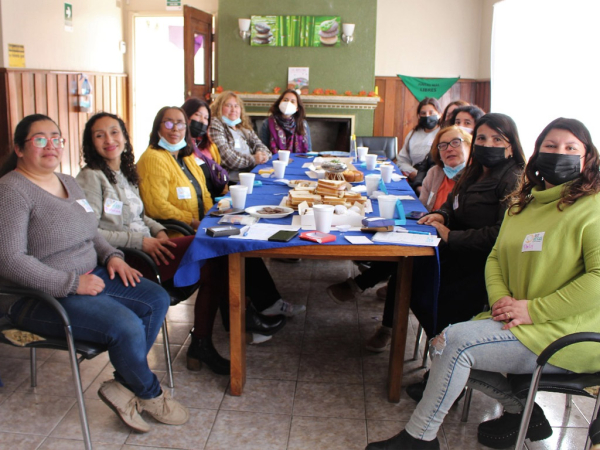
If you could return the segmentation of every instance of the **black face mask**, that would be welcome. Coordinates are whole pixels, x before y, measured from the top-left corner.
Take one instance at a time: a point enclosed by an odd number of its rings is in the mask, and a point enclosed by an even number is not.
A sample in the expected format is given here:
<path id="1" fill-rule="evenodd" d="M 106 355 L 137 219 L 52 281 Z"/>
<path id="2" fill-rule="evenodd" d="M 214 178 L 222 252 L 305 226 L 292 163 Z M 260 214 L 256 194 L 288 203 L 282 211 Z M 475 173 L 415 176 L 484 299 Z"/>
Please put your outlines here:
<path id="1" fill-rule="evenodd" d="M 539 152 L 535 165 L 539 173 L 544 179 L 546 181 L 556 186 L 565 183 L 574 179 L 581 175 L 580 158 L 578 155 L 573 155 L 549 153 L 545 153 Z"/>
<path id="2" fill-rule="evenodd" d="M 419 121 L 418 122 L 419 126 L 428 130 L 434 129 L 437 125 L 439 120 L 439 118 L 436 114 L 431 116 L 423 116 L 419 117 Z"/>
<path id="3" fill-rule="evenodd" d="M 505 153 L 506 149 L 505 147 L 490 147 L 478 145 L 474 145 L 474 158 L 478 161 L 484 166 L 488 168 L 492 168 L 506 161 Z"/>
<path id="4" fill-rule="evenodd" d="M 205 135 L 207 131 L 208 125 L 201 122 L 195 120 L 191 120 L 190 125 L 190 133 L 192 137 L 196 138 L 201 137 Z"/>

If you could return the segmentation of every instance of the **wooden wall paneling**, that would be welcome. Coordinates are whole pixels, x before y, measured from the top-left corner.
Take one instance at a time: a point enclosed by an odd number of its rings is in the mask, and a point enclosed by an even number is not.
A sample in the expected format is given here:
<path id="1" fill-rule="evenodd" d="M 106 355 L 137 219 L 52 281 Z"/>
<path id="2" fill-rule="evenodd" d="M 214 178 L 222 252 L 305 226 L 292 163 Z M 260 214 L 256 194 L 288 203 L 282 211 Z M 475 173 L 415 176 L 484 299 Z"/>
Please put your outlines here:
<path id="1" fill-rule="evenodd" d="M 46 102 L 46 114 L 58 123 L 59 118 L 58 109 L 58 97 L 57 74 L 45 74 Z"/>
<path id="2" fill-rule="evenodd" d="M 43 73 L 34 73 L 33 76 L 35 107 L 35 113 L 47 115 L 47 102 L 46 81 L 45 77 Z"/>
<path id="3" fill-rule="evenodd" d="M 106 75 L 102 77 L 103 87 L 103 111 L 109 112 L 111 111 L 110 106 L 111 95 L 110 92 L 110 77 Z"/>
<path id="4" fill-rule="evenodd" d="M 69 90 L 69 102 L 68 106 L 69 108 L 68 125 L 69 141 L 68 145 L 69 161 L 69 175 L 76 176 L 79 171 L 79 138 L 80 134 L 79 129 L 79 117 L 80 115 L 76 109 L 75 105 L 76 97 L 74 94 L 76 90 L 78 74 L 67 74 Z"/>
<path id="5" fill-rule="evenodd" d="M 94 111 L 98 112 L 103 111 L 103 106 L 102 102 L 103 98 L 103 93 L 102 89 L 103 85 L 102 80 L 102 75 L 96 75 L 93 77 L 94 81 L 94 103 L 93 107 Z"/>
<path id="6" fill-rule="evenodd" d="M 117 78 L 113 76 L 110 79 L 110 112 L 116 115 L 118 111 L 117 106 Z"/>
<path id="7" fill-rule="evenodd" d="M 491 84 L 489 80 L 483 80 L 476 83 L 475 93 L 475 97 L 474 102 L 480 106 L 485 112 L 490 112 L 491 106 Z"/>
<path id="8" fill-rule="evenodd" d="M 395 98 L 390 96 L 390 100 L 393 101 L 396 106 L 393 118 L 394 124 L 394 135 L 398 137 L 399 152 L 403 142 L 404 130 L 404 118 L 401 113 L 404 107 L 404 88 L 403 84 L 398 84 L 398 88 L 396 90 L 396 94 Z M 398 83 L 397 81 L 394 82 Z"/>
<path id="9" fill-rule="evenodd" d="M 116 114 L 123 119 L 127 127 L 127 119 L 124 115 L 124 103 L 126 102 L 126 98 L 123 82 L 123 78 L 117 78 L 116 83 Z"/>
<path id="10" fill-rule="evenodd" d="M 59 127 L 61 130 L 62 134 L 68 141 L 65 149 L 63 152 L 61 164 L 61 172 L 66 173 L 70 173 L 70 154 L 68 150 L 70 145 L 71 137 L 69 129 L 69 101 L 68 78 L 66 74 L 56 74 L 57 90 L 57 98 L 58 120 Z"/>
<path id="11" fill-rule="evenodd" d="M 8 77 L 9 81 L 9 108 L 10 112 L 11 134 L 12 137 L 12 131 L 13 131 L 17 124 L 23 116 L 22 102 L 21 91 L 22 93 L 21 84 L 21 73 L 10 72 Z"/>
<path id="12" fill-rule="evenodd" d="M 10 111 L 8 106 L 9 92 L 8 74 L 5 69 L 0 69 L 0 162 L 3 161 L 10 151 L 11 145 L 11 140 L 10 138 L 11 134 L 10 129 L 11 125 L 10 120 Z"/>
<path id="13" fill-rule="evenodd" d="M 34 78 L 34 74 L 32 73 L 23 72 L 21 75 L 22 89 L 23 113 L 23 117 L 30 115 L 35 113 L 35 105 Z"/>
<path id="14" fill-rule="evenodd" d="M 387 81 L 382 79 L 376 79 L 375 85 L 380 97 L 384 103 L 379 103 L 374 112 L 374 126 L 373 135 L 378 136 L 384 136 L 383 130 L 384 124 L 390 122 L 385 120 L 386 119 L 385 115 L 386 111 L 385 99 L 387 96 L 386 88 L 387 84 Z M 392 104 L 392 108 L 396 105 Z"/>
<path id="15" fill-rule="evenodd" d="M 395 121 L 395 104 L 388 104 L 384 101 L 383 107 L 385 112 L 384 117 L 392 119 L 385 122 L 382 127 L 382 136 L 394 136 Z M 397 97 L 396 96 L 396 91 L 399 86 L 395 81 L 390 80 L 386 80 L 385 87 L 386 96 L 393 98 Z"/>

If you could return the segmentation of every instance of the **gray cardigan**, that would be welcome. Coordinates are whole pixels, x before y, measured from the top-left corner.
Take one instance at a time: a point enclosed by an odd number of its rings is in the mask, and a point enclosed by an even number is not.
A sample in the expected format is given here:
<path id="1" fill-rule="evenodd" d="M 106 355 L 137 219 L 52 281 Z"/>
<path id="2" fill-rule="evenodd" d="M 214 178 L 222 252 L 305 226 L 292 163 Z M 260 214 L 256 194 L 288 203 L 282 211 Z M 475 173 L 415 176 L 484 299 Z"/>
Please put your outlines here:
<path id="1" fill-rule="evenodd" d="M 86 166 L 75 178 L 85 193 L 87 199 L 99 222 L 98 226 L 100 234 L 112 245 L 116 247 L 126 247 L 142 250 L 143 234 L 138 232 L 131 232 L 128 228 L 134 217 L 131 211 L 129 202 L 124 189 L 115 184 L 111 184 L 105 174 L 100 170 L 91 169 Z M 122 214 L 106 214 L 104 208 L 104 202 L 108 199 L 123 201 Z M 151 236 L 155 236 L 166 228 L 145 215 L 142 210 L 141 217 L 144 223 L 150 230 Z M 139 188 L 131 186 L 134 191 L 139 196 Z"/>

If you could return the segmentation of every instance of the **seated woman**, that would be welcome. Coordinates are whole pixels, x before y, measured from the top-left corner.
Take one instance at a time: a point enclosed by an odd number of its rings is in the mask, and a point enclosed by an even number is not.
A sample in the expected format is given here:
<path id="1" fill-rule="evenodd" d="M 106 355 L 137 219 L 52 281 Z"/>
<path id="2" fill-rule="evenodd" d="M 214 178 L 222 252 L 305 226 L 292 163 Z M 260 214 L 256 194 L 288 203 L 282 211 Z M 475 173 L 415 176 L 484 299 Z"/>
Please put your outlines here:
<path id="1" fill-rule="evenodd" d="M 261 141 L 252 128 L 250 121 L 245 112 L 243 101 L 238 95 L 231 91 L 225 91 L 219 95 L 211 107 L 212 117 L 208 131 L 211 140 L 216 144 L 222 159 L 223 167 L 228 170 L 233 181 L 239 181 L 238 172 L 248 172 L 257 165 L 266 163 L 271 156 L 271 152 Z"/>
<path id="2" fill-rule="evenodd" d="M 221 167 L 221 158 L 218 150 L 216 146 L 211 140 L 207 132 L 211 117 L 210 114 L 210 108 L 207 103 L 200 99 L 192 97 L 186 100 L 182 107 L 188 118 L 188 125 L 192 141 L 193 148 L 196 161 L 202 170 L 207 184 L 207 188 L 210 193 L 213 200 L 227 192 L 227 186 L 229 178 L 228 172 Z"/>
<path id="3" fill-rule="evenodd" d="M 600 196 L 599 154 L 586 127 L 578 120 L 559 118 L 550 123 L 537 138 L 534 150 L 520 184 L 509 200 L 509 206 L 497 240 L 487 261 L 485 272 L 490 311 L 479 315 L 475 320 L 450 326 L 433 340 L 431 374 L 426 390 L 404 431 L 385 441 L 369 444 L 366 450 L 401 449 L 440 449 L 437 432 L 451 406 L 466 385 L 481 391 L 502 403 L 505 412 L 501 417 L 479 424 L 478 439 L 481 444 L 494 448 L 508 448 L 516 442 L 524 400 L 513 395 L 505 373 L 526 374 L 534 372 L 537 357 L 546 346 L 564 335 L 579 332 L 600 332 Z M 596 348 L 593 343 L 582 343 L 566 348 L 555 355 L 545 367 L 544 373 L 600 372 L 600 360 L 588 357 Z M 552 434 L 552 429 L 540 407 L 536 403 L 526 436 L 533 441 L 544 439 Z"/>
<path id="4" fill-rule="evenodd" d="M 450 117 L 450 122 L 454 125 L 458 126 L 464 129 L 464 130 L 472 135 L 476 122 L 486 113 L 478 107 L 474 105 L 468 105 L 466 106 L 462 106 L 454 110 Z"/>
<path id="5" fill-rule="evenodd" d="M 440 119 L 440 126 L 445 127 L 453 125 L 455 123 L 450 122 L 450 118 L 453 111 L 457 108 L 463 106 L 468 106 L 469 104 L 468 102 L 459 99 L 448 104 L 445 108 Z"/>
<path id="6" fill-rule="evenodd" d="M 280 150 L 288 150 L 293 153 L 306 153 L 312 151 L 310 132 L 307 121 L 305 119 L 305 110 L 300 96 L 295 90 L 287 89 L 280 96 L 271 107 L 269 111 L 269 117 L 263 121 L 259 134 L 261 141 L 274 155 Z"/>
<path id="7" fill-rule="evenodd" d="M 41 290 L 57 298 L 68 314 L 71 321 L 74 338 L 106 345 L 114 370 L 114 379 L 103 383 L 98 392 L 99 397 L 114 411 L 126 425 L 139 432 L 147 432 L 151 429 L 139 413 L 145 410 L 160 422 L 177 425 L 186 423 L 190 417 L 187 409 L 163 392 L 158 379 L 148 368 L 147 356 L 161 327 L 170 303 L 167 293 L 158 285 L 142 278 L 139 273 L 124 262 L 122 253 L 107 243 L 97 229 L 97 220 L 81 189 L 71 176 L 53 172 L 59 167 L 65 142 L 56 123 L 47 116 L 36 114 L 25 117 L 17 126 L 14 135 L 14 151 L 0 171 L 0 203 L 4 206 L 0 221 L 0 278 L 2 282 Z M 10 320 L 32 332 L 50 336 L 64 337 L 64 326 L 55 311 L 40 301 L 3 296 L 0 300 L 0 312 L 7 314 Z"/>
<path id="8" fill-rule="evenodd" d="M 428 306 L 419 308 L 414 288 L 411 307 L 430 338 L 436 330 L 431 330 L 431 324 L 435 322 L 437 331 L 450 324 L 467 320 L 482 311 L 485 304 L 486 292 L 484 274 L 485 262 L 496 240 L 507 204 L 502 200 L 514 189 L 524 165 L 524 156 L 515 123 L 511 118 L 502 114 L 492 113 L 484 116 L 477 122 L 469 156 L 464 172 L 441 207 L 423 218 L 417 223 L 435 226 L 442 241 L 439 247 L 440 271 L 440 282 L 437 300 L 437 311 L 434 316 Z M 396 276 L 392 274 L 388 287 L 382 325 L 368 342 L 370 350 L 377 349 L 384 350 L 391 340 L 391 332 L 394 310 L 394 295 L 396 287 Z M 425 381 L 407 387 L 407 394 L 417 401 L 422 394 L 425 385 Z M 414 277 L 424 272 L 415 267 Z M 413 281 L 413 286 L 422 285 L 422 281 Z M 418 259 L 416 266 L 425 262 Z"/>

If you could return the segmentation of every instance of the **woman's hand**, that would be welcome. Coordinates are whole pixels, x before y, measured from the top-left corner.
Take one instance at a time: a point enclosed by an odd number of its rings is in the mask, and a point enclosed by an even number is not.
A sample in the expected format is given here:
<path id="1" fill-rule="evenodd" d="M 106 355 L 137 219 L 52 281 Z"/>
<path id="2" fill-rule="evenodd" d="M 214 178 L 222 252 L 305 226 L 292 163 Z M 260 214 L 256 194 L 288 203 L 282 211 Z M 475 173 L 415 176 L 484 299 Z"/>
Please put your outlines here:
<path id="1" fill-rule="evenodd" d="M 257 165 L 266 163 L 269 159 L 269 157 L 267 153 L 262 151 L 256 151 L 254 155 L 255 161 Z"/>
<path id="2" fill-rule="evenodd" d="M 197 230 L 200 226 L 200 220 L 194 219 L 193 218 L 190 224 L 194 230 Z"/>
<path id="3" fill-rule="evenodd" d="M 142 250 L 151 256 L 155 263 L 159 266 L 162 261 L 165 265 L 169 264 L 168 258 L 175 259 L 175 256 L 169 251 L 168 247 L 176 247 L 175 243 L 171 242 L 165 232 L 161 230 L 155 238 L 143 238 L 142 245 Z"/>
<path id="4" fill-rule="evenodd" d="M 506 330 L 522 324 L 532 324 L 532 321 L 528 311 L 528 300 L 517 300 L 512 297 L 506 296 L 499 299 L 492 307 L 492 314 L 493 320 L 506 322 L 502 329 Z"/>
<path id="5" fill-rule="evenodd" d="M 437 229 L 438 234 L 443 241 L 447 243 L 449 235 L 450 229 L 441 223 L 435 221 L 430 224 Z"/>
<path id="6" fill-rule="evenodd" d="M 402 171 L 403 175 L 407 177 L 410 181 L 414 181 L 418 173 L 416 170 L 415 171 L 409 172 Z"/>
<path id="7" fill-rule="evenodd" d="M 102 292 L 105 286 L 104 281 L 99 277 L 95 275 L 91 274 L 85 274 L 79 276 L 79 284 L 75 294 L 82 295 L 86 295 L 95 296 Z"/>
<path id="8" fill-rule="evenodd" d="M 436 222 L 441 224 L 443 225 L 445 220 L 444 219 L 443 215 L 442 215 L 438 213 L 433 213 L 425 216 L 416 222 L 419 224 L 432 225 Z"/>
<path id="9" fill-rule="evenodd" d="M 124 260 L 120 258 L 115 256 L 110 258 L 107 264 L 107 269 L 110 279 L 114 279 L 116 273 L 118 274 L 122 280 L 125 286 L 129 286 L 131 283 L 131 286 L 135 287 L 137 282 L 139 283 L 142 276 L 141 272 L 138 271 L 129 266 Z"/>

